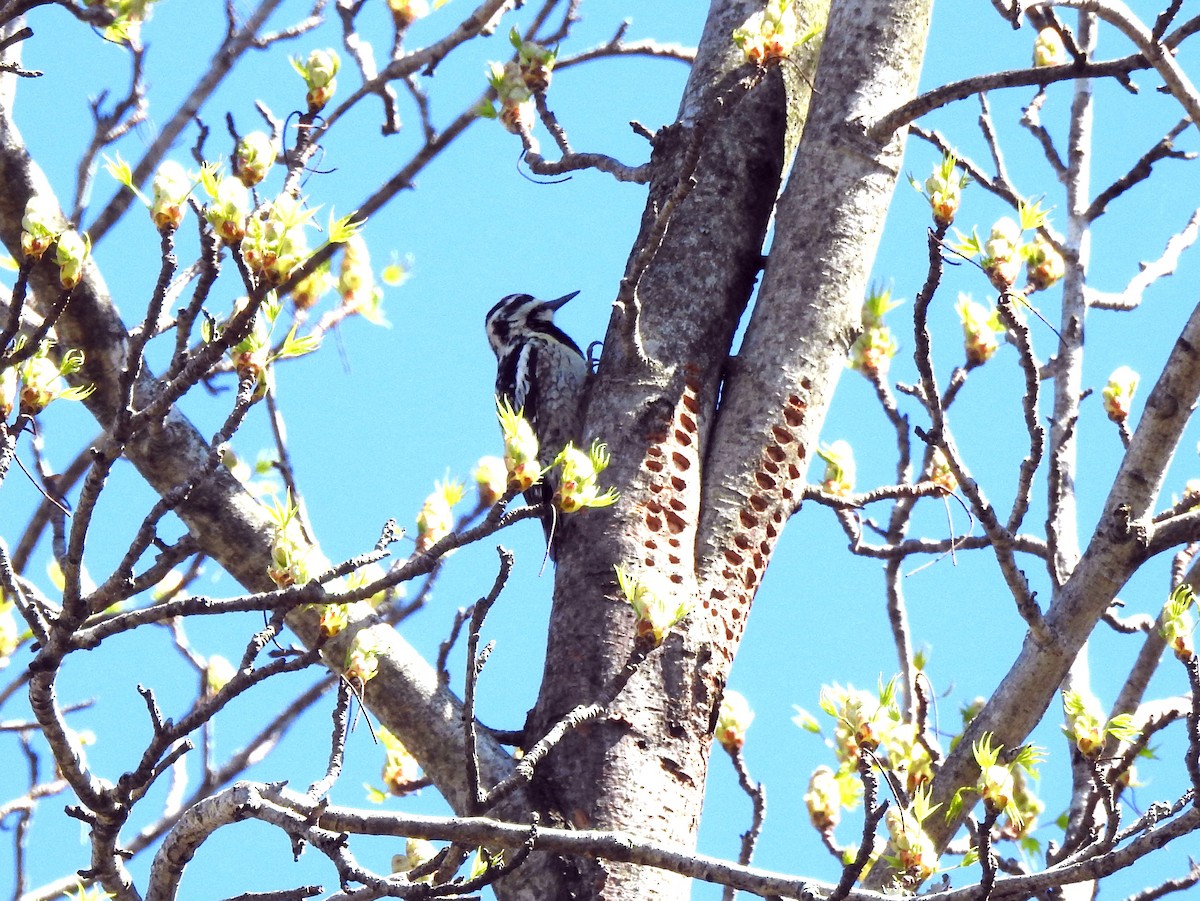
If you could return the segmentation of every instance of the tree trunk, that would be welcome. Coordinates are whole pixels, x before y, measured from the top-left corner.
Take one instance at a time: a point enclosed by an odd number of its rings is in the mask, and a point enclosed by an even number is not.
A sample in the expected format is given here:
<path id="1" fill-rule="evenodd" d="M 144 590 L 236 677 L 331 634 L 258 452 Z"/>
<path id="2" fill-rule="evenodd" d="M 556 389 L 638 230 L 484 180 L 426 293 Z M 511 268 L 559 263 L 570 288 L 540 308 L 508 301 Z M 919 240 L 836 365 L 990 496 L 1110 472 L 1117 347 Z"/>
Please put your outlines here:
<path id="1" fill-rule="evenodd" d="M 857 323 L 866 282 L 900 165 L 901 136 L 875 142 L 866 135 L 873 121 L 914 95 L 931 4 L 926 0 L 834 4 L 823 40 L 815 94 L 787 189 L 778 205 L 774 248 L 739 358 L 728 360 L 735 330 L 749 299 L 783 161 L 784 133 L 788 117 L 782 80 L 774 69 L 722 119 L 704 122 L 738 65 L 729 37 L 754 5 L 714 2 L 678 123 L 655 141 L 655 175 L 642 233 L 630 259 L 637 260 L 656 217 L 677 185 L 698 131 L 703 145 L 694 188 L 676 210 L 635 298 L 616 308 L 587 412 L 587 436 L 605 439 L 612 452 L 611 482 L 622 491 L 617 505 L 568 520 L 564 525 L 543 686 L 527 735 L 532 740 L 572 707 L 604 697 L 634 648 L 635 617 L 616 589 L 614 565 L 693 610 L 640 669 L 603 718 L 572 735 L 548 757 L 537 780 L 543 804 L 577 827 L 626 830 L 647 838 L 694 846 L 711 742 L 721 695 L 749 607 L 783 524 L 793 510 L 809 456 Z M 680 898 L 685 891 L 678 877 L 613 863 L 560 861 L 558 898 Z M 815 50 L 783 67 L 811 64 Z M 517 889 L 503 898 L 536 897 Z"/>

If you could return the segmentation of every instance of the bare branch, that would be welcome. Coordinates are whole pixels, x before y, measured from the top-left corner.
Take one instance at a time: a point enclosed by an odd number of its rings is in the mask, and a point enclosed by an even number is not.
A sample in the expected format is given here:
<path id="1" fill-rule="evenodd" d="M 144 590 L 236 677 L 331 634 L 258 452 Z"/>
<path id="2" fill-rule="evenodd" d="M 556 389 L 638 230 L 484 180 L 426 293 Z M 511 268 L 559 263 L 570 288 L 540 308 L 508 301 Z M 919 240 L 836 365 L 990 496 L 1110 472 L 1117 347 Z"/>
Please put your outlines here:
<path id="1" fill-rule="evenodd" d="M 1197 156 L 1194 152 L 1174 150 L 1174 140 L 1192 123 L 1185 118 L 1175 125 L 1165 136 L 1138 159 L 1131 169 L 1098 194 L 1084 214 L 1087 221 L 1093 221 L 1103 215 L 1109 203 L 1139 183 L 1149 178 L 1155 163 L 1163 159 L 1191 160 Z"/>
<path id="2" fill-rule="evenodd" d="M 1145 290 L 1161 278 L 1174 274 L 1179 259 L 1183 252 L 1193 244 L 1200 233 L 1200 208 L 1197 208 L 1183 229 L 1169 239 L 1162 254 L 1157 260 L 1139 265 L 1139 271 L 1120 294 L 1099 293 L 1091 289 L 1087 290 L 1088 306 L 1098 309 L 1119 310 L 1133 310 L 1141 304 Z"/>
<path id="3" fill-rule="evenodd" d="M 1116 27 L 1135 44 L 1140 53 L 1165 81 L 1172 94 L 1184 108 L 1191 122 L 1200 124 L 1200 95 L 1165 43 L 1154 38 L 1151 33 L 1121 0 L 1036 0 L 1030 7 L 1062 6 L 1094 14 Z"/>
<path id="4" fill-rule="evenodd" d="M 141 186 L 158 166 L 184 128 L 193 121 L 197 113 L 245 52 L 253 46 L 258 31 L 279 5 L 282 0 L 261 0 L 256 9 L 236 32 L 230 33 L 214 55 L 208 68 L 173 115 L 164 125 L 153 142 L 133 169 L 133 184 Z M 93 244 L 97 244 L 126 211 L 135 196 L 129 189 L 122 187 L 113 197 L 88 229 L 88 234 Z"/>
<path id="5" fill-rule="evenodd" d="M 1004 88 L 1031 86 L 1044 87 L 1057 82 L 1082 78 L 1127 77 L 1131 70 L 1146 68 L 1151 64 L 1137 57 L 1116 60 L 1004 71 L 976 76 L 947 84 L 934 89 L 897 108 L 870 125 L 870 134 L 877 139 L 894 133 L 932 111 L 979 93 Z M 1074 5 L 1065 2 L 1058 5 Z"/>

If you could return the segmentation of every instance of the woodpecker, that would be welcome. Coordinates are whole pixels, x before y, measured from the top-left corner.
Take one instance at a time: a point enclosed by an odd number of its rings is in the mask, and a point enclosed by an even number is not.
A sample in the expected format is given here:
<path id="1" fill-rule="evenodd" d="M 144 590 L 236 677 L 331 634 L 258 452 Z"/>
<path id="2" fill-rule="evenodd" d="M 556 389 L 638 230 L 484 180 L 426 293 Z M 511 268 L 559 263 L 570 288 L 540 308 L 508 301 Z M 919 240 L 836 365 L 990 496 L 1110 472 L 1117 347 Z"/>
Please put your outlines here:
<path id="1" fill-rule="evenodd" d="M 588 365 L 578 345 L 553 322 L 553 314 L 580 292 L 576 291 L 553 300 L 542 301 L 528 294 L 511 294 L 500 300 L 486 315 L 485 324 L 488 340 L 497 360 L 496 394 L 510 403 L 514 409 L 523 409 L 539 441 L 541 466 L 546 467 L 569 441 L 579 442 L 583 388 L 588 372 Z M 554 488 L 551 482 L 544 480 L 525 494 L 529 503 L 545 502 L 547 510 L 543 522 L 552 558 L 555 512 L 551 504 Z"/>

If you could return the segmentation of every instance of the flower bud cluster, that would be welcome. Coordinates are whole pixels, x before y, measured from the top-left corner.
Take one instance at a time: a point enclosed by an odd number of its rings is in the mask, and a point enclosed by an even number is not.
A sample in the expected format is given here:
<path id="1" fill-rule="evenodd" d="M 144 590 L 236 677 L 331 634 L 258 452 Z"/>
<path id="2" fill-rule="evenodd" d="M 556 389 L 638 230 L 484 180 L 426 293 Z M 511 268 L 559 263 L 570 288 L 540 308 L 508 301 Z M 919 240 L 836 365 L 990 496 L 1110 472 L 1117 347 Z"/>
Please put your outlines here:
<path id="1" fill-rule="evenodd" d="M 57 363 L 49 357 L 53 342 L 43 341 L 32 355 L 14 367 L 7 367 L 0 371 L 0 422 L 6 421 L 15 407 L 22 416 L 36 417 L 54 400 L 83 400 L 95 390 L 93 385 L 70 387 L 66 379 L 81 370 L 84 360 L 84 352 L 74 349 L 64 352 Z M 19 337 L 14 347 L 19 350 L 26 342 Z"/>
<path id="2" fill-rule="evenodd" d="M 210 696 L 217 694 L 231 681 L 238 672 L 231 662 L 221 655 L 213 655 L 208 658 L 205 670 L 205 691 Z"/>
<path id="3" fill-rule="evenodd" d="M 428 15 L 430 11 L 430 6 L 428 0 L 388 0 L 388 5 L 392 13 L 395 24 L 398 29 L 407 27 L 415 21 Z"/>
<path id="4" fill-rule="evenodd" d="M 1096 760 L 1102 751 L 1108 735 L 1123 741 L 1136 737 L 1139 731 L 1132 726 L 1132 717 L 1127 714 L 1120 714 L 1107 721 L 1096 697 L 1067 689 L 1062 695 L 1064 714 L 1064 734 L 1073 741 L 1081 754 L 1086 758 Z"/>
<path id="5" fill-rule="evenodd" d="M 497 118 L 509 133 L 527 136 L 533 127 L 535 114 L 532 99 L 533 92 L 527 84 L 518 62 L 510 61 L 505 63 L 489 62 L 488 83 L 496 93 L 499 111 L 489 101 L 482 104 L 476 111 L 485 118 Z"/>
<path id="6" fill-rule="evenodd" d="M 347 651 L 343 671 L 343 677 L 364 684 L 372 679 L 378 674 L 379 664 L 379 648 L 371 630 L 364 629 L 356 633 Z"/>
<path id="7" fill-rule="evenodd" d="M 930 464 L 929 480 L 951 494 L 955 492 L 959 486 L 958 480 L 944 451 L 939 447 L 934 447 L 932 454 Z"/>
<path id="8" fill-rule="evenodd" d="M 972 752 L 981 771 L 977 781 L 977 789 L 987 809 L 993 813 L 1008 812 L 1011 817 L 1019 820 L 1020 814 L 1014 806 L 1016 787 L 1014 770 L 1018 764 L 1014 762 L 1006 764 L 1000 762 L 1000 753 L 1002 746 L 991 747 L 991 734 L 986 734 L 972 745 Z"/>
<path id="9" fill-rule="evenodd" d="M 383 293 L 376 284 L 371 265 L 369 251 L 365 240 L 361 234 L 355 233 L 342 246 L 340 267 L 337 285 L 342 307 L 350 312 L 363 315 L 370 320 L 378 316 Z"/>
<path id="10" fill-rule="evenodd" d="M 549 88 L 552 73 L 557 57 L 557 48 L 551 49 L 537 42 L 522 39 L 514 27 L 510 32 L 510 41 L 517 53 L 517 66 L 520 77 L 527 89 L 532 93 L 544 92 Z"/>
<path id="11" fill-rule="evenodd" d="M 139 46 L 139 35 L 141 25 L 150 18 L 153 5 L 158 0 L 83 0 L 86 7 L 99 7 L 111 13 L 114 18 L 112 23 L 105 28 L 103 32 L 105 39 L 119 43 L 127 43 L 133 46 Z"/>
<path id="12" fill-rule="evenodd" d="M 322 263 L 298 282 L 288 295 L 296 311 L 303 311 L 308 310 L 315 306 L 335 285 L 335 280 L 330 271 L 328 263 Z"/>
<path id="13" fill-rule="evenodd" d="M 268 566 L 268 576 L 278 587 L 283 588 L 307 583 L 313 574 L 310 570 L 310 558 L 312 554 L 312 547 L 301 533 L 298 518 L 298 508 L 293 501 L 289 490 L 284 503 L 274 502 L 268 511 L 274 524 L 270 550 L 270 562 Z"/>
<path id="14" fill-rule="evenodd" d="M 893 301 L 888 290 L 877 289 L 871 291 L 864 302 L 861 313 L 863 329 L 850 349 L 849 364 L 851 368 L 862 373 L 869 378 L 882 378 L 886 376 L 892 359 L 898 351 L 899 343 L 884 321 L 885 314 L 901 305 L 904 301 Z"/>
<path id="15" fill-rule="evenodd" d="M 262 131 L 253 131 L 240 138 L 235 150 L 233 160 L 233 168 L 236 176 L 246 188 L 251 188 L 262 182 L 277 159 L 277 150 L 274 140 Z"/>
<path id="16" fill-rule="evenodd" d="M 1013 293 L 1023 263 L 1025 264 L 1027 283 L 1020 291 L 1022 295 L 1050 288 L 1065 276 L 1065 262 L 1057 249 L 1039 230 L 1029 242 L 1024 241 L 1023 235 L 1026 230 L 1043 228 L 1048 222 L 1048 215 L 1038 202 L 1019 205 L 1019 223 L 1010 217 L 1001 217 L 993 225 L 985 242 L 973 231 L 969 238 L 960 234 L 955 249 L 971 257 L 980 256 L 980 264 L 995 288 L 1002 293 Z"/>
<path id="17" fill-rule="evenodd" d="M 602 507 L 612 505 L 618 498 L 617 492 L 611 488 L 601 493 L 597 478 L 609 464 L 610 456 L 605 444 L 595 439 L 586 454 L 569 442 L 550 465 L 561 468 L 553 500 L 556 507 L 564 513 L 572 513 L 588 507 Z"/>
<path id="18" fill-rule="evenodd" d="M 834 720 L 834 734 L 826 740 L 837 760 L 836 768 L 824 765 L 814 769 L 804 799 L 813 827 L 829 838 L 841 820 L 842 809 L 854 809 L 860 802 L 863 791 L 859 770 L 865 761 L 887 773 L 888 780 L 902 796 L 914 799 L 911 808 L 896 811 L 889 827 L 897 854 L 888 860 L 909 879 L 923 878 L 937 868 L 937 853 L 919 826 L 933 810 L 927 806 L 928 792 L 933 780 L 933 762 L 917 723 L 904 719 L 897 700 L 896 677 L 884 685 L 881 679 L 876 693 L 836 684 L 821 688 L 820 709 Z M 800 727 L 819 734 L 822 730 L 817 720 L 799 707 L 793 721 Z M 906 834 L 897 839 L 899 831 Z"/>
<path id="19" fill-rule="evenodd" d="M 828 444 L 822 443 L 818 448 L 818 455 L 826 464 L 826 470 L 820 486 L 823 491 L 841 497 L 849 496 L 854 490 L 856 468 L 852 446 L 846 440 L 838 440 Z"/>
<path id="20" fill-rule="evenodd" d="M 884 859 L 898 871 L 904 886 L 915 888 L 938 871 L 939 856 L 936 846 L 926 831 L 923 825 L 941 805 L 930 805 L 929 788 L 923 788 L 912 796 L 910 803 L 904 807 L 897 805 L 888 810 L 885 821 L 893 854 Z"/>
<path id="21" fill-rule="evenodd" d="M 894 699 L 894 680 L 885 686 L 881 685 L 878 696 L 850 685 L 844 687 L 836 683 L 831 686 L 823 686 L 820 693 L 820 708 L 835 720 L 834 751 L 843 767 L 852 771 L 857 765 L 860 754 L 864 750 L 874 753 L 883 745 L 891 741 L 896 727 L 900 722 L 899 712 Z"/>
<path id="22" fill-rule="evenodd" d="M 677 602 L 671 599 L 679 594 L 665 579 L 659 582 L 651 572 L 637 577 L 628 573 L 619 565 L 614 567 L 619 590 L 622 596 L 633 608 L 636 618 L 636 641 L 650 648 L 658 647 L 672 628 L 691 612 L 691 605 L 686 598 Z"/>
<path id="23" fill-rule="evenodd" d="M 59 270 L 59 283 L 64 290 L 72 290 L 82 279 L 84 268 L 90 256 L 90 239 L 69 227 L 52 199 L 35 194 L 28 199 L 22 221 L 21 244 L 24 255 L 31 259 L 40 259 L 51 246 L 55 247 L 54 261 Z"/>
<path id="24" fill-rule="evenodd" d="M 507 472 L 507 487 L 512 490 L 525 491 L 537 484 L 548 470 L 557 467 L 559 475 L 552 500 L 556 508 L 565 513 L 573 513 L 586 508 L 609 506 L 617 500 L 618 494 L 611 488 L 602 492 L 598 483 L 599 475 L 609 466 L 610 456 L 606 445 L 596 439 L 586 453 L 569 441 L 545 469 L 539 465 L 540 446 L 535 432 L 521 410 L 513 410 L 506 398 L 497 398 L 497 411 L 504 441 L 504 466 Z"/>
<path id="25" fill-rule="evenodd" d="M 484 456 L 479 459 L 471 474 L 477 489 L 480 506 L 485 507 L 490 507 L 497 503 L 507 490 L 508 484 L 508 471 L 504 459 L 494 456 Z"/>
<path id="26" fill-rule="evenodd" d="M 543 471 L 538 461 L 540 447 L 535 432 L 521 410 L 514 410 L 506 399 L 500 397 L 497 401 L 497 410 L 504 443 L 504 462 L 508 475 L 508 487 L 520 491 L 527 490 L 540 481 Z"/>
<path id="27" fill-rule="evenodd" d="M 82 279 L 84 267 L 90 256 L 90 239 L 86 236 L 81 236 L 74 229 L 63 232 L 59 237 L 56 246 L 55 262 L 59 269 L 60 285 L 67 290 L 74 288 Z"/>
<path id="28" fill-rule="evenodd" d="M 160 231 L 177 229 L 184 219 L 187 198 L 194 186 L 194 180 L 180 163 L 168 159 L 159 166 L 152 183 L 151 217 L 155 225 Z"/>
<path id="29" fill-rule="evenodd" d="M 953 795 L 948 814 L 952 819 L 962 811 L 965 797 L 978 796 L 989 813 L 995 816 L 1005 814 L 1006 822 L 999 832 L 999 836 L 1013 840 L 1023 839 L 1035 828 L 1037 818 L 1044 810 L 1045 805 L 1029 789 L 1028 778 L 1037 776 L 1035 766 L 1046 758 L 1043 749 L 1028 745 L 1001 754 L 1003 747 L 999 745 L 993 746 L 993 734 L 985 733 L 972 744 L 972 752 L 980 772 L 974 785 L 961 788 Z M 975 715 L 978 711 L 963 715 L 966 722 Z"/>
<path id="30" fill-rule="evenodd" d="M 436 482 L 434 491 L 427 496 L 416 518 L 418 533 L 416 541 L 417 553 L 425 553 L 435 544 L 454 530 L 453 507 L 464 497 L 465 489 L 463 483 L 451 480 Z"/>
<path id="31" fill-rule="evenodd" d="M 1066 64 L 1070 60 L 1062 38 L 1058 30 L 1052 27 L 1045 27 L 1039 31 L 1035 40 L 1033 50 L 1033 65 L 1037 68 L 1041 68 Z"/>
<path id="32" fill-rule="evenodd" d="M 220 176 L 213 167 L 206 166 L 201 172 L 201 182 L 210 199 L 205 210 L 205 217 L 222 243 L 232 247 L 240 245 L 246 233 L 246 225 L 252 206 L 249 191 L 240 179 Z"/>
<path id="33" fill-rule="evenodd" d="M 533 41 L 523 40 L 515 28 L 510 31 L 509 39 L 516 52 L 516 58 L 504 63 L 490 61 L 488 69 L 488 83 L 495 92 L 499 107 L 486 99 L 475 111 L 483 118 L 498 119 L 509 132 L 528 137 L 534 123 L 535 113 L 532 99 L 534 94 L 545 92 L 549 87 L 558 51 Z"/>
<path id="34" fill-rule="evenodd" d="M 741 750 L 745 743 L 746 733 L 753 720 L 755 715 L 747 700 L 741 693 L 726 688 L 723 694 L 719 709 L 716 731 L 716 739 L 728 753 L 735 753 Z"/>
<path id="35" fill-rule="evenodd" d="M 405 853 L 394 855 L 392 859 L 392 870 L 394 874 L 408 873 L 430 862 L 439 853 L 437 847 L 427 840 L 407 838 L 405 848 Z M 410 880 L 416 884 L 433 884 L 435 873 L 430 873 L 425 876 Z"/>
<path id="36" fill-rule="evenodd" d="M 39 259 L 68 228 L 66 221 L 53 200 L 46 196 L 34 194 L 28 200 L 22 221 L 21 245 L 24 255 L 31 259 Z"/>
<path id="37" fill-rule="evenodd" d="M 922 186 L 910 178 L 910 183 L 926 197 L 930 204 L 935 224 L 945 227 L 952 223 L 961 205 L 962 189 L 972 181 L 965 171 L 958 170 L 958 160 L 954 155 L 946 153 Z"/>
<path id="38" fill-rule="evenodd" d="M 272 386 L 270 365 L 280 359 L 298 357 L 316 350 L 320 340 L 311 336 L 296 337 L 297 324 L 293 326 L 277 350 L 272 345 L 272 332 L 281 310 L 281 302 L 272 293 L 261 305 L 255 314 L 251 327 L 245 336 L 229 348 L 229 356 L 240 381 L 254 382 L 253 400 L 260 400 Z M 249 302 L 249 298 L 243 297 L 237 301 L 229 323 L 241 315 Z M 212 340 L 216 336 L 206 328 L 204 333 L 206 340 Z"/>
<path id="39" fill-rule="evenodd" d="M 1103 407 L 1110 420 L 1118 424 L 1126 422 L 1130 414 L 1133 398 L 1140 381 L 1139 373 L 1127 366 L 1120 366 L 1112 372 L 1102 392 Z"/>
<path id="40" fill-rule="evenodd" d="M 1160 619 L 1160 635 L 1177 658 L 1185 663 L 1191 660 L 1195 655 L 1194 634 L 1196 626 L 1196 620 L 1193 608 L 1196 604 L 1196 595 L 1187 583 L 1181 583 L 1170 595 L 1163 609 Z"/>
<path id="41" fill-rule="evenodd" d="M 298 57 L 291 60 L 293 67 L 303 79 L 307 88 L 306 101 L 310 116 L 319 113 L 333 96 L 337 88 L 336 76 L 340 68 L 340 58 L 336 51 L 331 48 L 325 49 L 314 49 L 303 62 Z"/>
<path id="42" fill-rule="evenodd" d="M 993 225 L 984 247 L 983 267 L 993 285 L 1000 291 L 1009 291 L 1015 283 L 1020 270 L 1021 228 L 1011 217 L 1001 217 Z"/>
<path id="43" fill-rule="evenodd" d="M 994 306 L 985 306 L 973 300 L 969 295 L 960 293 L 955 308 L 962 324 L 964 339 L 964 348 L 968 369 L 981 365 L 991 359 L 999 347 L 998 336 L 1004 333 L 1005 328 L 1000 319 L 998 309 Z"/>
<path id="44" fill-rule="evenodd" d="M 734 45 L 741 50 L 748 62 L 761 68 L 789 57 L 797 45 L 803 42 L 797 26 L 797 20 L 792 0 L 768 0 L 766 7 L 750 16 L 742 26 L 734 30 L 732 37 Z"/>
<path id="45" fill-rule="evenodd" d="M 268 368 L 271 356 L 271 329 L 272 319 L 270 310 L 259 310 L 254 316 L 254 320 L 249 333 L 229 350 L 229 355 L 240 382 L 253 382 L 257 392 L 259 388 L 265 391 L 268 386 Z M 234 308 L 235 317 L 251 300 L 247 298 L 241 298 Z"/>
<path id="46" fill-rule="evenodd" d="M 1050 288 L 1065 276 L 1065 262 L 1060 254 L 1041 233 L 1036 233 L 1032 241 L 1023 246 L 1022 251 L 1026 264 L 1026 275 L 1028 283 L 1027 291 L 1041 291 Z"/>
<path id="47" fill-rule="evenodd" d="M 831 834 L 840 821 L 843 804 L 840 784 L 833 770 L 828 765 L 820 765 L 813 772 L 810 778 L 807 791 L 803 797 L 812 825 L 823 834 Z"/>
<path id="48" fill-rule="evenodd" d="M 318 630 L 322 638 L 328 639 L 339 634 L 349 626 L 349 604 L 335 604 L 316 605 L 319 611 Z"/>
<path id="49" fill-rule="evenodd" d="M 270 285 L 280 285 L 310 254 L 306 231 L 316 211 L 306 208 L 300 199 L 286 193 L 278 196 L 265 212 L 251 216 L 247 221 L 245 235 L 241 244 L 243 258 L 250 270 Z"/>
<path id="50" fill-rule="evenodd" d="M 401 796 L 411 793 L 420 781 L 421 775 L 420 765 L 399 739 L 385 727 L 381 725 L 376 730 L 379 741 L 385 751 L 385 760 L 382 771 L 382 779 L 389 793 L 396 796 Z"/>

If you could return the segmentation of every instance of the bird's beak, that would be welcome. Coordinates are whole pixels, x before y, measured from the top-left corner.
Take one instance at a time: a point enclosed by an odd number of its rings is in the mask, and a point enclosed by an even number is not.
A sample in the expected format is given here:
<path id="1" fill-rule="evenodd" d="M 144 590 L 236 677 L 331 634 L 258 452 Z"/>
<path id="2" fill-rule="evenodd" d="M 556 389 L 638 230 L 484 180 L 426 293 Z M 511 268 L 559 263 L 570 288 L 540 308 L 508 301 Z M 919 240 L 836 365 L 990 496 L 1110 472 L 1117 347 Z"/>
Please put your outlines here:
<path id="1" fill-rule="evenodd" d="M 547 302 L 544 304 L 552 311 L 557 311 L 570 300 L 578 295 L 581 292 L 577 290 L 561 297 Z"/>

